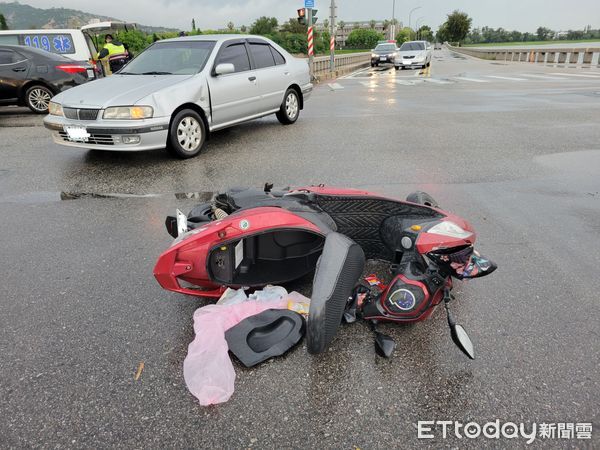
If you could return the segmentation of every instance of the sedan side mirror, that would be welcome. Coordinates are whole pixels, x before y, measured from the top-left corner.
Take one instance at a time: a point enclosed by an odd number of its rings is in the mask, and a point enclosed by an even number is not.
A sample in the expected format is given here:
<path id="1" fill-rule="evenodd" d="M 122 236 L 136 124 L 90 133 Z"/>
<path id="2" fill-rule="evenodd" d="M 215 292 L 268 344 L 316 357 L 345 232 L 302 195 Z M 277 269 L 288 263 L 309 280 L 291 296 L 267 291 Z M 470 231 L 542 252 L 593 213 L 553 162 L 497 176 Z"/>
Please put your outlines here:
<path id="1" fill-rule="evenodd" d="M 217 75 L 221 75 L 233 73 L 235 72 L 235 66 L 231 63 L 219 63 L 215 68 L 215 74 Z"/>

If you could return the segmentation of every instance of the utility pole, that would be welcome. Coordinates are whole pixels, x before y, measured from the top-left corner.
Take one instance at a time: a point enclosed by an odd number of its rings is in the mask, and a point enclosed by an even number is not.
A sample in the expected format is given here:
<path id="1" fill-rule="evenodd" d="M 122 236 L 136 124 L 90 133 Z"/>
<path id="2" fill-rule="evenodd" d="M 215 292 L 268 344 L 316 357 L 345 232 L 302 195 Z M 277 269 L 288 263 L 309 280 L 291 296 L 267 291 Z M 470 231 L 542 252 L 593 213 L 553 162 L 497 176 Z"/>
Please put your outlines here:
<path id="1" fill-rule="evenodd" d="M 336 27 L 335 23 L 336 15 L 336 9 L 335 0 L 331 0 L 330 11 L 330 71 L 333 72 L 335 71 L 335 43 Z"/>
<path id="2" fill-rule="evenodd" d="M 313 39 L 312 14 L 312 8 L 306 8 L 307 21 L 308 31 L 308 45 L 309 65 L 311 78 L 312 78 L 313 72 L 314 50 L 313 43 Z"/>
<path id="3" fill-rule="evenodd" d="M 391 33 L 390 40 L 394 40 L 395 38 L 395 1 L 397 0 L 393 0 L 393 1 L 392 22 L 390 27 Z"/>

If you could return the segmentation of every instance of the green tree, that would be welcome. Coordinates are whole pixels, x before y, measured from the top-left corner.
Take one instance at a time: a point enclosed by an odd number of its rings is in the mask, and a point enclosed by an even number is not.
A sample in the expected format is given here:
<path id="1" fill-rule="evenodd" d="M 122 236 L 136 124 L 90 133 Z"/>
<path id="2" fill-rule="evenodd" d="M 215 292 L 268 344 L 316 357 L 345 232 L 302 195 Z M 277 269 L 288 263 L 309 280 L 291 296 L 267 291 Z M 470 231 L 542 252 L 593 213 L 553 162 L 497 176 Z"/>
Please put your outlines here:
<path id="1" fill-rule="evenodd" d="M 9 28 L 7 24 L 6 20 L 3 14 L 0 14 L 0 30 L 8 30 Z"/>
<path id="2" fill-rule="evenodd" d="M 281 26 L 281 31 L 283 32 L 300 34 L 298 33 L 306 33 L 307 31 L 307 26 L 306 24 L 302 24 L 297 21 L 297 19 L 291 18 L 288 21 Z"/>
<path id="3" fill-rule="evenodd" d="M 327 30 L 329 29 L 330 25 L 330 24 L 328 19 L 324 19 L 323 24 L 324 29 Z"/>
<path id="4" fill-rule="evenodd" d="M 403 43 L 411 40 L 412 30 L 412 29 L 408 27 L 404 27 L 397 32 L 395 36 L 395 40 L 397 41 L 397 45 L 399 45 Z"/>
<path id="5" fill-rule="evenodd" d="M 192 29 L 192 31 L 196 31 L 196 25 L 195 18 L 193 18 L 191 23 Z"/>
<path id="6" fill-rule="evenodd" d="M 422 25 L 417 32 L 417 38 L 420 40 L 432 41 L 434 37 L 432 31 L 430 27 L 426 25 Z"/>
<path id="7" fill-rule="evenodd" d="M 548 28 L 539 26 L 536 32 L 537 38 L 542 41 L 546 40 L 550 40 L 554 34 L 554 31 Z"/>
<path id="8" fill-rule="evenodd" d="M 445 23 L 441 25 L 440 26 L 436 34 L 436 41 L 441 43 L 445 42 L 449 40 L 448 35 L 446 23 Z"/>
<path id="9" fill-rule="evenodd" d="M 341 21 L 339 21 L 338 24 L 340 29 L 343 30 L 346 24 L 343 20 Z"/>
<path id="10" fill-rule="evenodd" d="M 262 16 L 253 23 L 250 30 L 250 34 L 265 35 L 272 35 L 276 30 L 278 26 L 278 20 L 274 17 L 269 18 L 265 16 Z"/>
<path id="11" fill-rule="evenodd" d="M 369 23 L 369 25 L 371 29 L 375 29 L 376 25 L 376 21 L 374 20 L 370 20 Z"/>
<path id="12" fill-rule="evenodd" d="M 447 40 L 454 42 L 458 42 L 463 41 L 466 37 L 469 31 L 472 22 L 472 18 L 470 18 L 466 13 L 456 10 L 447 16 L 447 20 L 444 25 L 445 25 L 445 31 L 447 35 Z"/>
<path id="13" fill-rule="evenodd" d="M 230 20 L 227 24 L 227 27 L 229 31 L 233 31 L 234 29 L 234 23 L 231 21 Z"/>
<path id="14" fill-rule="evenodd" d="M 383 40 L 384 38 L 383 34 L 371 29 L 354 29 L 349 35 L 346 41 L 346 45 L 350 47 L 363 49 L 368 48 L 372 48 L 376 46 L 379 40 Z"/>
<path id="15" fill-rule="evenodd" d="M 243 24 L 240 28 L 240 32 L 242 33 L 246 33 L 247 31 L 247 27 L 244 25 Z"/>
<path id="16" fill-rule="evenodd" d="M 130 51 L 134 54 L 137 54 L 147 47 L 148 43 L 147 37 L 145 33 L 139 30 L 135 29 L 131 29 L 126 31 L 121 31 L 116 35 L 116 39 L 121 41 L 126 47 Z"/>

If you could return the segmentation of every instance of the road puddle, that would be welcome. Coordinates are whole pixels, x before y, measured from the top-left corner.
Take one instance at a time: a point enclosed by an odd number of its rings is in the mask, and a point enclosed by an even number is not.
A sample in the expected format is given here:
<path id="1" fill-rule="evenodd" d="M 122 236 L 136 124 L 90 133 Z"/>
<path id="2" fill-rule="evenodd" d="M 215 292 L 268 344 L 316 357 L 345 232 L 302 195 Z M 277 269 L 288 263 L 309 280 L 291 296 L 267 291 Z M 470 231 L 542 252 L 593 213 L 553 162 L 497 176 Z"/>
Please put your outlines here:
<path id="1" fill-rule="evenodd" d="M 211 191 L 185 192 L 164 194 L 154 193 L 141 194 L 131 193 L 105 193 L 83 192 L 53 191 L 41 191 L 37 192 L 28 192 L 24 193 L 0 196 L 0 203 L 36 204 L 41 203 L 47 203 L 85 199 L 138 199 L 161 198 L 174 198 L 179 200 L 190 199 L 201 201 L 210 201 L 215 193 Z"/>

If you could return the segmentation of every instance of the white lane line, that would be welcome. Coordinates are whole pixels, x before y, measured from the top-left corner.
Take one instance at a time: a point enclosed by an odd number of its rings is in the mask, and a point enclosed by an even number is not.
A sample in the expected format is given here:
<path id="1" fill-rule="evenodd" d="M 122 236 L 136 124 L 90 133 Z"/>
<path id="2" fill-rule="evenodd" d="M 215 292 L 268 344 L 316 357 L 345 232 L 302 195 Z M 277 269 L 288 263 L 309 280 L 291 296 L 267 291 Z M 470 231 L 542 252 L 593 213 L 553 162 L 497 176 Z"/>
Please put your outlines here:
<path id="1" fill-rule="evenodd" d="M 485 77 L 499 79 L 503 80 L 516 81 L 530 81 L 524 78 L 512 77 L 500 76 L 488 75 Z"/>
<path id="2" fill-rule="evenodd" d="M 411 81 L 399 80 L 394 80 L 396 84 L 408 86 L 412 86 L 415 85 L 415 82 Z"/>
<path id="3" fill-rule="evenodd" d="M 551 75 L 569 76 L 574 77 L 579 77 L 592 78 L 596 79 L 600 78 L 600 75 L 587 74 L 583 74 L 563 73 L 551 73 Z"/>
<path id="4" fill-rule="evenodd" d="M 337 90 L 344 89 L 344 86 L 343 86 L 336 82 L 337 83 L 330 83 L 329 86 L 331 90 Z"/>
<path id="5" fill-rule="evenodd" d="M 526 77 L 530 77 L 542 80 L 560 80 L 565 81 L 565 79 L 556 77 L 542 75 L 532 74 L 520 74 L 520 76 Z"/>
<path id="6" fill-rule="evenodd" d="M 356 71 L 341 77 L 338 79 L 344 79 L 353 77 L 363 72 L 370 70 L 370 68 L 369 67 L 365 67 L 367 68 L 360 69 Z"/>
<path id="7" fill-rule="evenodd" d="M 378 84 L 376 83 L 364 81 L 362 81 L 359 83 L 366 87 L 371 88 L 379 87 L 378 86 Z"/>
<path id="8" fill-rule="evenodd" d="M 453 84 L 451 81 L 438 79 L 434 78 L 424 78 L 423 80 L 426 82 L 438 84 Z"/>
<path id="9" fill-rule="evenodd" d="M 458 76 L 456 77 L 451 77 L 451 78 L 463 81 L 467 81 L 481 83 L 486 83 L 490 81 L 488 80 L 479 79 L 475 78 L 463 77 Z"/>

